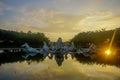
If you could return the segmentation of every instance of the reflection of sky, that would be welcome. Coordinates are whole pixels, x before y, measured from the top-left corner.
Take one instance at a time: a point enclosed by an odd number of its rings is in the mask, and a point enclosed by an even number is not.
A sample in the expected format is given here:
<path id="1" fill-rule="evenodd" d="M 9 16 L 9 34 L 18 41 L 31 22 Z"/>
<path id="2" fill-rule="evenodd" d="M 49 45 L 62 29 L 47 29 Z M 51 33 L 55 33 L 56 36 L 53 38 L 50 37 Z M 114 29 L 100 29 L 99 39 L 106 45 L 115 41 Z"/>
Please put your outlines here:
<path id="1" fill-rule="evenodd" d="M 55 41 L 59 36 L 64 38 L 64 40 L 68 40 L 74 36 L 76 34 L 82 31 L 95 30 L 100 30 L 101 28 L 112 29 L 119 27 L 120 23 L 119 24 L 120 18 L 120 8 L 119 10 L 120 4 L 120 0 L 28 0 L 0 0 L 0 29 L 5 29 L 12 30 L 23 31 L 28 32 L 26 31 L 30 30 L 34 32 L 44 32 L 50 39 Z"/>
<path id="2" fill-rule="evenodd" d="M 18 62 L 14 63 L 10 63 L 6 64 L 0 66 L 0 80 L 47 80 L 45 79 L 50 80 L 79 80 L 83 79 L 81 80 L 119 80 L 120 78 L 120 68 L 114 67 L 116 66 L 112 66 L 106 65 L 106 66 L 94 64 L 93 65 L 83 64 L 80 63 L 75 60 L 71 60 L 71 58 L 68 58 L 70 59 L 64 61 L 62 66 L 60 67 L 58 67 L 55 61 L 56 60 L 51 60 L 47 59 L 42 62 L 37 63 L 35 62 L 31 62 L 31 64 L 27 65 L 29 64 L 25 61 L 20 63 Z"/>

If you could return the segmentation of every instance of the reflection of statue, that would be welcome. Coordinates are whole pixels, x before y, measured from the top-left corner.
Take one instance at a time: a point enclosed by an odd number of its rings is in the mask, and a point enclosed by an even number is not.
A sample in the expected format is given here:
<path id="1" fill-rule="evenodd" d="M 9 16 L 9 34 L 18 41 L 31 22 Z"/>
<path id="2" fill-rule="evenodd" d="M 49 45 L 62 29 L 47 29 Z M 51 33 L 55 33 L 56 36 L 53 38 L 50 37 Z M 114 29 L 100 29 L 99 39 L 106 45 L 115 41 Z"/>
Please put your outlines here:
<path id="1" fill-rule="evenodd" d="M 59 53 L 56 53 L 55 55 L 55 59 L 59 67 L 60 65 L 61 67 L 63 60 L 64 62 L 64 55 Z"/>
<path id="2" fill-rule="evenodd" d="M 51 54 L 47 56 L 49 57 L 47 58 L 52 59 L 54 58 L 55 59 L 57 64 L 59 65 L 57 66 L 61 66 L 63 61 L 64 61 L 64 54 L 60 54 L 59 52 L 54 54 L 49 53 Z"/>
<path id="3" fill-rule="evenodd" d="M 57 64 L 59 65 L 57 66 L 61 66 L 65 58 L 66 60 L 68 58 L 68 54 L 70 55 L 69 58 L 70 56 L 73 60 L 74 56 L 74 53 L 70 52 L 72 53 L 66 53 L 57 52 L 53 54 L 52 53 L 48 53 L 51 54 L 47 56 L 49 57 L 47 58 L 52 59 L 54 58 L 55 59 Z"/>
<path id="4" fill-rule="evenodd" d="M 61 49 L 62 47 L 62 39 L 60 38 L 58 38 L 57 43 L 57 49 Z"/>

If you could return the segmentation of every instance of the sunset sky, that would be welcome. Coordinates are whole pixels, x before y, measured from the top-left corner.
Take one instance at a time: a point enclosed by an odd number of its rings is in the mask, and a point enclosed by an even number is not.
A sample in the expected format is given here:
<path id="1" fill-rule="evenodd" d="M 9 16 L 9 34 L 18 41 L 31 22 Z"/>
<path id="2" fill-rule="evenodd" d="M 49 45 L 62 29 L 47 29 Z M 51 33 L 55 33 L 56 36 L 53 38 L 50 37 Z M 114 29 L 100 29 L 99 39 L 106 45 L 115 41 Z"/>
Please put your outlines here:
<path id="1" fill-rule="evenodd" d="M 55 41 L 58 37 L 62 37 L 64 41 L 71 39 L 73 36 L 80 32 L 86 31 L 90 31 L 99 30 L 102 28 L 106 28 L 107 30 L 112 29 L 119 27 L 120 27 L 120 0 L 0 0 L 0 29 L 13 30 L 18 31 L 22 31 L 26 32 L 30 30 L 33 32 L 43 32 L 50 40 Z"/>

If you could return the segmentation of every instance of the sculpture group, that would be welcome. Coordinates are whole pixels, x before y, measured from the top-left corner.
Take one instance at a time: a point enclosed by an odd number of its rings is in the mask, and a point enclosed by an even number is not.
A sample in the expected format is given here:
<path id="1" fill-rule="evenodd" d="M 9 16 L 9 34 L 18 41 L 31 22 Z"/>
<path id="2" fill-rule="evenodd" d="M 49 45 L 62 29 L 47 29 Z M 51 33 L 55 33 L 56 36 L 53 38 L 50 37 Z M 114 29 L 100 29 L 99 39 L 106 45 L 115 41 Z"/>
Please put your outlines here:
<path id="1" fill-rule="evenodd" d="M 68 43 L 63 43 L 61 38 L 58 38 L 57 42 L 53 43 L 52 41 L 49 46 L 48 46 L 46 42 L 43 43 L 43 47 L 38 50 L 29 46 L 28 43 L 23 44 L 22 47 L 24 48 L 23 51 L 24 52 L 27 54 L 23 55 L 24 58 L 28 58 L 30 56 L 34 56 L 38 54 L 42 54 L 43 56 L 47 56 L 49 54 L 53 54 L 51 55 L 56 54 L 64 54 L 65 55 L 70 54 L 73 58 L 74 56 L 74 54 L 81 54 L 86 57 L 89 56 L 89 52 L 90 53 L 96 49 L 96 47 L 93 43 L 87 48 L 77 48 L 75 47 L 73 41 L 69 46 Z"/>

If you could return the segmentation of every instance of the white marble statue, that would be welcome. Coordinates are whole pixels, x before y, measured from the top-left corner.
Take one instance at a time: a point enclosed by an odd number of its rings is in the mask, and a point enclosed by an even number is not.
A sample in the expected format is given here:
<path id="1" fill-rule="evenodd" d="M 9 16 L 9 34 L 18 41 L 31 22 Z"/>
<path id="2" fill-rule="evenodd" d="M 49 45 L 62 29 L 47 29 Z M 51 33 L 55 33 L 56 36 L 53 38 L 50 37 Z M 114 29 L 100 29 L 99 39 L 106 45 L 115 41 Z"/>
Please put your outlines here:
<path id="1" fill-rule="evenodd" d="M 39 53 L 41 52 L 31 47 L 26 43 L 21 46 L 21 47 L 25 48 L 22 50 L 27 53 L 27 54 L 22 57 L 27 58 L 30 56 L 34 56 L 38 53 Z"/>
<path id="2" fill-rule="evenodd" d="M 48 52 L 49 51 L 49 47 L 47 45 L 45 41 L 43 44 L 43 50 Z"/>

